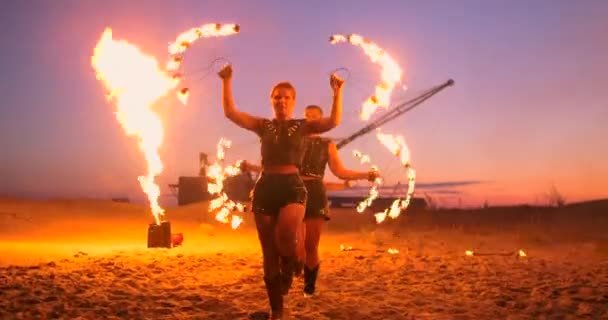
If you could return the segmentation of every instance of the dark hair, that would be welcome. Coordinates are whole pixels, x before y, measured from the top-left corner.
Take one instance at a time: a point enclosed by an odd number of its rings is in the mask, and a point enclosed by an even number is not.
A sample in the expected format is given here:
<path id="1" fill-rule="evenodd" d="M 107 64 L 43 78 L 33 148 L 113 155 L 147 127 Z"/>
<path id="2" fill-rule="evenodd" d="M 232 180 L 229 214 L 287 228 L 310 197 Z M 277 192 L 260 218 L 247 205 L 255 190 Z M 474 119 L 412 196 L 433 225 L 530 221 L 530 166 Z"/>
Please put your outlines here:
<path id="1" fill-rule="evenodd" d="M 323 115 L 323 111 L 321 107 L 317 105 L 309 105 L 304 109 L 307 110 L 315 110 L 319 111 L 320 114 Z"/>
<path id="2" fill-rule="evenodd" d="M 296 91 L 294 86 L 289 82 L 278 82 L 272 89 L 270 94 L 271 98 L 277 88 L 278 89 L 287 89 L 292 91 L 294 100 L 296 97 Z"/>

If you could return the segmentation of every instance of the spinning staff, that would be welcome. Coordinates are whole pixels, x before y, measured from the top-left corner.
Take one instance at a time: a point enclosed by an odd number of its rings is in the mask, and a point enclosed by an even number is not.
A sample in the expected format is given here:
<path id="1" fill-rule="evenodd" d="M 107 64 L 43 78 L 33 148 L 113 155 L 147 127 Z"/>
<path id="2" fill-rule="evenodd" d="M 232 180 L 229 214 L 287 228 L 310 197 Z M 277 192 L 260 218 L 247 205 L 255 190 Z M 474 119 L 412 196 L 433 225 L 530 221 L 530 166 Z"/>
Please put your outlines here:
<path id="1" fill-rule="evenodd" d="M 388 53 L 371 41 L 357 34 L 353 34 L 346 36 L 338 34 L 330 37 L 330 42 L 334 44 L 345 42 L 361 47 L 370 58 L 373 63 L 380 65 L 382 69 L 381 80 L 375 87 L 375 94 L 369 97 L 363 104 L 360 118 L 365 121 L 369 120 L 374 112 L 379 108 L 389 109 L 391 93 L 396 84 L 401 81 L 402 69 Z M 378 133 L 376 138 L 395 155 L 400 158 L 401 165 L 407 170 L 408 182 L 408 190 L 405 198 L 394 201 L 391 207 L 382 212 L 376 214 L 377 223 L 384 221 L 387 215 L 392 218 L 399 216 L 400 212 L 408 207 L 414 191 L 415 179 L 415 172 L 410 163 L 410 153 L 403 137 L 388 134 Z M 355 139 L 366 134 L 417 106 L 445 88 L 455 83 L 451 79 L 445 83 L 426 92 L 421 95 L 402 104 L 391 110 L 378 119 L 337 144 L 337 148 L 341 148 Z M 369 197 L 359 204 L 358 211 L 362 212 L 366 207 L 370 206 L 372 202 L 378 195 L 377 189 L 382 180 L 378 180 L 371 186 Z"/>
<path id="2" fill-rule="evenodd" d="M 233 165 L 224 166 L 225 149 L 230 148 L 232 142 L 222 137 L 217 144 L 217 152 L 216 161 L 208 169 L 207 173 L 209 194 L 216 196 L 209 204 L 209 212 L 218 211 L 216 215 L 216 220 L 223 223 L 231 223 L 232 228 L 235 229 L 240 225 L 243 220 L 240 216 L 231 214 L 235 211 L 244 212 L 244 206 L 231 200 L 224 191 L 224 180 L 228 177 L 236 175 L 240 172 L 238 168 L 240 164 L 240 161 Z M 175 41 L 170 44 L 168 48 L 170 55 L 166 68 L 172 75 L 176 86 L 183 80 L 182 65 L 186 51 L 197 40 L 203 38 L 226 36 L 238 34 L 240 30 L 240 26 L 236 24 L 206 24 L 199 27 L 193 28 L 178 35 Z M 185 105 L 188 101 L 189 89 L 184 87 L 177 92 L 178 99 Z M 215 59 L 211 64 L 212 67 L 215 63 L 226 59 Z"/>

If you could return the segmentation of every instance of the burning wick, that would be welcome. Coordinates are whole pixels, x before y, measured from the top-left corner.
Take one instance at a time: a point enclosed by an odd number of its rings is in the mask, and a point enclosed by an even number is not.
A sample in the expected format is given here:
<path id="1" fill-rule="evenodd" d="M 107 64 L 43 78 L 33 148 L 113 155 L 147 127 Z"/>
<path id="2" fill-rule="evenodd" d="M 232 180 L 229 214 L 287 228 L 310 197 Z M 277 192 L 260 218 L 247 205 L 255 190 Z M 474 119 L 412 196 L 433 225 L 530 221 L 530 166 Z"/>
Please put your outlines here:
<path id="1" fill-rule="evenodd" d="M 386 251 L 390 254 L 398 254 L 399 252 L 399 250 L 394 248 L 390 248 Z"/>
<path id="2" fill-rule="evenodd" d="M 343 251 L 352 251 L 353 249 L 353 247 L 351 246 L 345 246 L 342 244 L 340 244 L 340 250 Z"/>
<path id="3" fill-rule="evenodd" d="M 469 250 L 467 250 L 466 252 L 465 250 L 465 255 L 468 256 L 474 256 L 474 252 Z"/>

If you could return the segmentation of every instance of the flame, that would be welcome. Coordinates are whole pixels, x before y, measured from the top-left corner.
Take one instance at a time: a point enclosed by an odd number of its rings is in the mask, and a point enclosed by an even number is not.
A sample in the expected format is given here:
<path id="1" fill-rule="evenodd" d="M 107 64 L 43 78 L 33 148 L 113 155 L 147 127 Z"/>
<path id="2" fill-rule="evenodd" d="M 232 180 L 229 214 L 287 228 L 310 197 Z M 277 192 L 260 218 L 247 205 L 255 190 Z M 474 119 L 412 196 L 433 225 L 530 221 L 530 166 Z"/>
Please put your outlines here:
<path id="1" fill-rule="evenodd" d="M 387 215 L 385 210 L 385 212 L 381 212 L 377 213 L 374 215 L 378 224 L 384 222 L 384 219 L 385 221 Z"/>
<path id="2" fill-rule="evenodd" d="M 345 246 L 344 244 L 340 244 L 340 250 L 343 251 L 352 251 L 353 249 L 353 247 L 351 246 Z"/>
<path id="3" fill-rule="evenodd" d="M 466 250 L 468 251 L 465 251 L 465 255 L 468 256 L 473 256 L 474 254 L 474 252 L 470 250 Z"/>
<path id="4" fill-rule="evenodd" d="M 399 250 L 395 248 L 390 248 L 386 251 L 390 254 L 398 254 L 399 252 Z"/>
<path id="5" fill-rule="evenodd" d="M 97 79 L 101 81 L 109 93 L 106 97 L 116 105 L 116 117 L 126 134 L 138 137 L 138 146 L 144 154 L 147 166 L 147 175 L 137 177 L 142 189 L 146 193 L 156 223 L 160 225 L 160 216 L 164 215 L 164 209 L 160 207 L 158 200 L 160 193 L 160 187 L 154 182 L 154 178 L 162 172 L 163 166 L 158 152 L 163 140 L 163 129 L 160 118 L 150 109 L 154 102 L 175 87 L 175 82 L 159 68 L 157 61 L 153 57 L 143 54 L 138 47 L 124 40 L 118 41 L 113 39 L 111 28 L 106 28 L 95 48 L 91 61 L 92 66 L 95 70 Z"/>
<path id="6" fill-rule="evenodd" d="M 177 94 L 178 99 L 182 102 L 182 104 L 186 105 L 188 100 L 189 93 L 189 89 L 188 88 L 184 88 L 180 90 L 179 90 Z"/>
<path id="7" fill-rule="evenodd" d="M 354 156 L 359 159 L 361 164 L 370 163 L 370 161 L 371 161 L 369 156 L 360 152 L 361 151 L 354 150 L 353 153 Z"/>
<path id="8" fill-rule="evenodd" d="M 205 24 L 199 27 L 193 28 L 179 34 L 174 42 L 170 43 L 168 47 L 170 58 L 165 67 L 167 71 L 173 74 L 176 87 L 181 82 L 182 78 L 177 72 L 179 70 L 184 59 L 184 53 L 196 40 L 204 38 L 228 36 L 238 34 L 240 29 L 239 25 L 235 24 L 221 24 L 212 23 L 208 24 Z M 183 89 L 177 93 L 178 99 L 185 105 L 187 101 L 188 94 L 187 89 Z M 181 91 L 186 90 L 186 92 Z"/>
<path id="9" fill-rule="evenodd" d="M 407 169 L 408 185 L 408 190 L 405 199 L 399 199 L 395 200 L 390 208 L 385 211 L 388 216 L 394 219 L 400 215 L 401 211 L 406 209 L 409 205 L 415 189 L 415 185 L 416 171 L 411 167 L 410 158 L 410 153 L 403 137 L 379 132 L 377 134 L 378 139 L 391 153 L 400 158 L 401 164 Z"/>
<path id="10" fill-rule="evenodd" d="M 403 71 L 395 60 L 384 50 L 374 43 L 357 34 L 353 34 L 346 36 L 338 34 L 330 37 L 330 44 L 336 44 L 342 42 L 349 42 L 354 45 L 361 47 L 370 58 L 372 62 L 381 66 L 382 70 L 381 76 L 382 80 L 375 88 L 375 94 L 367 99 L 364 103 L 360 117 L 365 121 L 369 120 L 372 114 L 380 107 L 387 109 L 390 103 L 390 96 L 395 85 L 401 81 Z"/>
<path id="11" fill-rule="evenodd" d="M 212 23 L 208 24 L 205 24 L 199 27 L 196 27 L 179 34 L 174 42 L 169 45 L 169 53 L 172 55 L 177 55 L 182 54 L 191 46 L 193 42 L 201 38 L 205 38 L 226 36 L 238 34 L 240 27 L 236 24 L 221 24 Z M 167 66 L 167 70 L 176 70 L 169 68 L 171 60 Z"/>
<path id="12" fill-rule="evenodd" d="M 208 192 L 213 195 L 217 195 L 217 197 L 211 200 L 207 211 L 211 212 L 219 209 L 215 216 L 216 220 L 222 223 L 230 223 L 233 229 L 237 229 L 244 220 L 240 217 L 232 214 L 233 211 L 244 212 L 245 208 L 242 204 L 232 201 L 223 190 L 223 182 L 227 177 L 236 175 L 240 173 L 240 160 L 233 165 L 223 167 L 222 164 L 225 158 L 225 149 L 231 147 L 231 141 L 221 137 L 217 145 L 216 162 L 209 166 L 207 170 L 208 184 Z M 231 220 L 227 217 L 231 216 Z"/>
<path id="13" fill-rule="evenodd" d="M 368 208 L 378 196 L 379 192 L 378 193 L 378 188 L 382 183 L 382 179 L 377 177 L 374 181 L 369 193 L 368 197 L 362 201 L 357 205 L 357 212 L 360 213 L 364 212 L 366 208 Z M 361 163 L 368 163 L 371 161 L 369 156 L 362 153 L 356 150 L 352 153 L 356 158 L 360 159 Z M 377 170 L 376 166 L 372 166 L 372 170 Z"/>
<path id="14" fill-rule="evenodd" d="M 234 215 L 232 216 L 231 225 L 232 229 L 237 229 L 243 221 L 243 220 L 240 216 Z"/>
<path id="15" fill-rule="evenodd" d="M 518 256 L 521 257 L 527 257 L 527 255 L 524 251 L 520 249 L 518 252 Z"/>

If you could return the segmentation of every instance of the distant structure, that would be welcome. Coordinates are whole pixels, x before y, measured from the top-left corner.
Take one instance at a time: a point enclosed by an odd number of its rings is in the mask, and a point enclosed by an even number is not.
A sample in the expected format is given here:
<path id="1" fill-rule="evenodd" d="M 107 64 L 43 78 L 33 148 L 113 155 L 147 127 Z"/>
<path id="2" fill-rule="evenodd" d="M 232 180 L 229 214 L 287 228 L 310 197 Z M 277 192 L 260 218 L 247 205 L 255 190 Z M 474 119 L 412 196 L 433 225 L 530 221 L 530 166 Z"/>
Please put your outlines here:
<path id="1" fill-rule="evenodd" d="M 177 184 L 169 184 L 172 194 L 177 197 L 178 206 L 186 205 L 203 201 L 209 200 L 211 196 L 208 191 L 207 182 L 208 155 L 203 152 L 199 152 L 199 172 L 198 176 L 179 176 Z M 253 188 L 255 182 L 250 173 L 244 173 L 225 179 L 224 184 L 224 190 L 229 197 L 235 201 L 244 202 L 248 201 L 250 192 Z"/>

